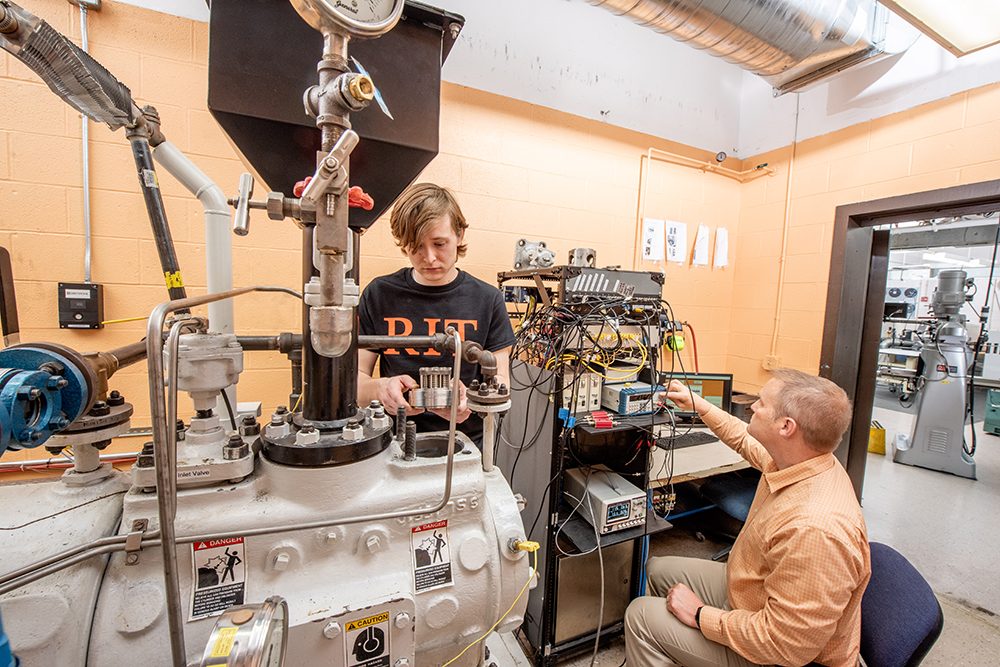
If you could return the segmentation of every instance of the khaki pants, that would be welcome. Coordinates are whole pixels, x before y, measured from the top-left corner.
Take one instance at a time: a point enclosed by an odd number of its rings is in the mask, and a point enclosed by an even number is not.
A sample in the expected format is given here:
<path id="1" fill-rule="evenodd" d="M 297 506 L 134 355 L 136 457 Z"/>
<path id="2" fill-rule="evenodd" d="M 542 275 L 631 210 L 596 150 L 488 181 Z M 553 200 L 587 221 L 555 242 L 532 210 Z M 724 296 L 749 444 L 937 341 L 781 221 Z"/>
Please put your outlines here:
<path id="1" fill-rule="evenodd" d="M 627 667 L 746 667 L 752 667 L 751 663 L 727 647 L 709 640 L 697 629 L 686 626 L 667 610 L 665 598 L 669 589 L 676 583 L 684 583 L 707 605 L 731 611 L 726 590 L 726 565 L 704 559 L 673 557 L 664 557 L 647 560 L 647 595 L 633 600 L 628 607 L 625 616 L 626 662 Z"/>

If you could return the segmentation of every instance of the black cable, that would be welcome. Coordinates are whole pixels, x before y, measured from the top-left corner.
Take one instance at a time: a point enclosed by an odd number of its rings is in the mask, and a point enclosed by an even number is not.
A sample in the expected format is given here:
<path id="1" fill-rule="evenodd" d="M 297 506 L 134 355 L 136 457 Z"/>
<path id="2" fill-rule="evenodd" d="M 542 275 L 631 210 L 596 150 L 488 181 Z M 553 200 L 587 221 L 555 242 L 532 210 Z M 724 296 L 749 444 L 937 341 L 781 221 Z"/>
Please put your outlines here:
<path id="1" fill-rule="evenodd" d="M 990 272 L 985 297 L 984 305 L 980 312 L 980 330 L 973 351 L 972 365 L 968 372 L 969 381 L 967 395 L 967 416 L 971 425 L 972 443 L 971 448 L 967 447 L 963 436 L 963 451 L 971 457 L 975 455 L 977 445 L 976 430 L 974 424 L 975 378 L 975 372 L 978 361 L 978 356 L 983 346 L 988 340 L 987 326 L 990 309 L 989 301 L 996 262 L 998 245 L 1000 245 L 1000 225 L 998 225 L 994 246 Z"/>
<path id="2" fill-rule="evenodd" d="M 228 396 L 225 390 L 220 390 L 220 393 L 222 396 L 234 431 L 238 429 L 235 418 L 235 415 Z"/>

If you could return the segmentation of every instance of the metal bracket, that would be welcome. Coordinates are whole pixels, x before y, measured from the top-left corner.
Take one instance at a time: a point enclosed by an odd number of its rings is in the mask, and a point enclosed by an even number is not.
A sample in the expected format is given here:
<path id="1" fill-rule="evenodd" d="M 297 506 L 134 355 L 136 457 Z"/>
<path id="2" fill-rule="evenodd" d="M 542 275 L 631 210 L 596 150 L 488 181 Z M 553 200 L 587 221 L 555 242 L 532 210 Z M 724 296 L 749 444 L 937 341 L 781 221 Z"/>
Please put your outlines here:
<path id="1" fill-rule="evenodd" d="M 148 526 L 148 519 L 138 519 L 133 521 L 132 530 L 126 537 L 125 546 L 126 555 L 125 564 L 129 566 L 138 564 L 140 559 L 141 543 L 142 538 Z"/>

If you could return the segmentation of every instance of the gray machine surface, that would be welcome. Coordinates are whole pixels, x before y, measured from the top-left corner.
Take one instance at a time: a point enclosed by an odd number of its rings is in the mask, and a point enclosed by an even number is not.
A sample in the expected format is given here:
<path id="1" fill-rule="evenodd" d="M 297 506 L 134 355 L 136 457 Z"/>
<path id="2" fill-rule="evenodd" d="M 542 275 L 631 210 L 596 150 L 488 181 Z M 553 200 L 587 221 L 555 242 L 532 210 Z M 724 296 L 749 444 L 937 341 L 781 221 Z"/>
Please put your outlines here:
<path id="1" fill-rule="evenodd" d="M 917 418 L 911 437 L 896 437 L 893 458 L 895 462 L 937 470 L 973 479 L 976 479 L 976 465 L 967 448 L 964 435 L 967 412 L 969 369 L 973 354 L 968 342 L 965 317 L 958 312 L 967 300 L 967 293 L 972 284 L 963 270 L 941 271 L 937 288 L 933 296 L 934 327 L 919 353 L 922 365 L 917 401 Z"/>

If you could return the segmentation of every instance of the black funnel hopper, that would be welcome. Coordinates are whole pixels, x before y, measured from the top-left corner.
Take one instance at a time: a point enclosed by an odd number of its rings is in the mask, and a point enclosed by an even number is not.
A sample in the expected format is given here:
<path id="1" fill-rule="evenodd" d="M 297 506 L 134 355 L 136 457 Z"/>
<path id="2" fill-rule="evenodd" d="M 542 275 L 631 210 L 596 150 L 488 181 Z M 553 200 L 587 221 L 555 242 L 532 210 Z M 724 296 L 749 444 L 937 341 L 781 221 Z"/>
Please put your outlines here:
<path id="1" fill-rule="evenodd" d="M 211 0 L 208 108 L 243 158 L 269 189 L 291 196 L 294 183 L 314 173 L 321 133 L 303 109 L 303 92 L 318 81 L 316 66 L 322 56 L 323 36 L 305 23 L 287 0 Z M 361 186 L 375 201 L 374 210 L 350 209 L 350 227 L 357 229 L 369 228 L 438 153 L 441 69 L 465 18 L 416 2 L 407 2 L 398 25 L 388 33 L 374 40 L 350 40 L 349 51 L 371 75 L 395 120 L 388 119 L 373 101 L 367 109 L 351 114 L 351 124 L 362 140 L 351 155 L 351 184 Z"/>

